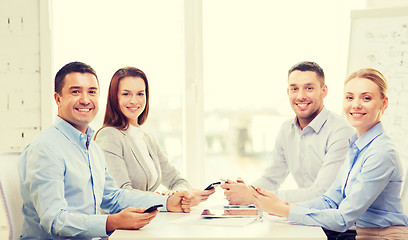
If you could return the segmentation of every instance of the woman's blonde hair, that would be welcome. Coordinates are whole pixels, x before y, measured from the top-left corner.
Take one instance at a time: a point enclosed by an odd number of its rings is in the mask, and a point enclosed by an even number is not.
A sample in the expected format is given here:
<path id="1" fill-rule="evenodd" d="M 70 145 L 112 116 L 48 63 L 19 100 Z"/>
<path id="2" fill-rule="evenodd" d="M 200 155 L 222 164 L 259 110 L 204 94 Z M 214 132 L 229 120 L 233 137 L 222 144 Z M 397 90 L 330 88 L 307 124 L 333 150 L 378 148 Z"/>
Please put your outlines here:
<path id="1" fill-rule="evenodd" d="M 382 73 L 375 69 L 371 68 L 363 68 L 349 75 L 345 81 L 344 85 L 345 85 L 351 80 L 355 78 L 362 78 L 370 80 L 379 86 L 380 92 L 381 95 L 383 99 L 387 96 L 388 85 L 387 81 L 383 75 Z"/>

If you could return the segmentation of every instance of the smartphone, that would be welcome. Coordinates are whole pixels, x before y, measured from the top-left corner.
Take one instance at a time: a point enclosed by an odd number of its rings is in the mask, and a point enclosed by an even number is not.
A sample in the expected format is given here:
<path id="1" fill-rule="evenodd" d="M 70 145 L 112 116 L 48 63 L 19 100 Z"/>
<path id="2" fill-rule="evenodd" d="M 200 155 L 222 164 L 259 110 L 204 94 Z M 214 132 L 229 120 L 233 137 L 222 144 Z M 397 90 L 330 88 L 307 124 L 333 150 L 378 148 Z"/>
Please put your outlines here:
<path id="1" fill-rule="evenodd" d="M 221 185 L 221 182 L 215 182 L 213 183 L 212 183 L 205 188 L 204 190 L 209 190 L 213 189 L 218 186 Z"/>
<path id="2" fill-rule="evenodd" d="M 263 215 L 262 212 L 256 209 L 223 209 L 225 210 L 215 209 L 212 210 L 208 209 L 204 209 L 202 213 L 201 212 L 201 217 L 206 218 L 249 218 L 247 217 L 254 218 L 259 218 Z"/>
<path id="3" fill-rule="evenodd" d="M 255 206 L 253 205 L 224 205 L 224 209 L 248 209 L 255 208 Z"/>
<path id="4" fill-rule="evenodd" d="M 161 204 L 157 204 L 159 205 L 154 205 L 148 208 L 143 212 L 145 213 L 149 213 L 154 211 L 158 209 L 156 208 L 163 207 L 163 205 Z"/>
<path id="5" fill-rule="evenodd" d="M 228 181 L 227 179 L 221 178 L 220 179 L 221 181 L 225 183 L 229 182 Z"/>

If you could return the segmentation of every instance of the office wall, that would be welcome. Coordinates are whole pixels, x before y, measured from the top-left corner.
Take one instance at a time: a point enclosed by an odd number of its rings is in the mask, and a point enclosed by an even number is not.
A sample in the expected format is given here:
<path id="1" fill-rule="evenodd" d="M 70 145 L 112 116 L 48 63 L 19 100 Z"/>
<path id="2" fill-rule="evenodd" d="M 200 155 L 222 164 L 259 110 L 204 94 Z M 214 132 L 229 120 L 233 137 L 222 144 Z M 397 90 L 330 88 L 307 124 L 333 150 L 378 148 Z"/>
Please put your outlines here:
<path id="1" fill-rule="evenodd" d="M 0 0 L 0 86 L 1 90 L 0 95 L 0 153 L 5 152 L 20 152 L 28 142 L 45 127 L 48 126 L 51 119 L 48 113 L 50 101 L 41 97 L 46 95 L 50 100 L 49 95 L 51 87 L 49 83 L 50 79 L 51 48 L 50 41 L 50 30 L 48 22 L 48 1 L 44 0 L 37 1 L 31 0 Z"/>
<path id="2" fill-rule="evenodd" d="M 367 0 L 366 3 L 367 8 L 384 8 L 393 7 L 404 6 L 408 6 L 408 2 L 405 0 Z"/>

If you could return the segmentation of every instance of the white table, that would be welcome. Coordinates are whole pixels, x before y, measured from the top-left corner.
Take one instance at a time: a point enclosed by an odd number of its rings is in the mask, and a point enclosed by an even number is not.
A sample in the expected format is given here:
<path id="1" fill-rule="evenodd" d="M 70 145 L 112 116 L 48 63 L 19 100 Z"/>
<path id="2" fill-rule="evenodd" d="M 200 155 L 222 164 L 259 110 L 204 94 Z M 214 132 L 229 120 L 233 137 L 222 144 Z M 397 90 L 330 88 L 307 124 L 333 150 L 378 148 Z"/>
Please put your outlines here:
<path id="1" fill-rule="evenodd" d="M 8 227 L 0 226 L 0 239 L 9 239 L 9 231 Z"/>
<path id="2" fill-rule="evenodd" d="M 139 239 L 196 239 L 198 238 L 202 240 L 207 239 L 274 239 L 296 240 L 303 239 L 318 239 L 323 240 L 327 239 L 323 231 L 320 227 L 311 227 L 292 224 L 281 218 L 269 216 L 264 216 L 261 220 L 257 220 L 243 227 L 231 226 L 213 226 L 195 224 L 179 223 L 173 223 L 174 220 L 189 216 L 193 215 L 198 216 L 204 207 L 197 207 L 190 213 L 176 213 L 160 212 L 152 222 L 140 230 L 117 230 L 108 238 L 112 240 Z"/>

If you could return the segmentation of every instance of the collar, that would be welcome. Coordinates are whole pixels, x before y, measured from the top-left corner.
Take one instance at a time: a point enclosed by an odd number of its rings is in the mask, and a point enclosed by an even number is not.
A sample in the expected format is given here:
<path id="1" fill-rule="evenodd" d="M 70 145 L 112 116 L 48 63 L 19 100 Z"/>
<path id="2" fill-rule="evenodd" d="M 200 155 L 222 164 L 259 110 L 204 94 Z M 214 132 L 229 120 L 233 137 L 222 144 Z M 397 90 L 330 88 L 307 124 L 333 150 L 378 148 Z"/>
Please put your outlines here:
<path id="1" fill-rule="evenodd" d="M 369 144 L 376 138 L 381 135 L 384 131 L 384 130 L 383 126 L 381 122 L 379 122 L 359 138 L 358 138 L 356 132 L 349 140 L 349 145 L 350 147 L 355 144 L 356 146 L 359 150 L 360 151 Z"/>
<path id="2" fill-rule="evenodd" d="M 321 130 L 324 124 L 327 120 L 327 119 L 329 112 L 326 107 L 323 107 L 323 108 L 319 114 L 302 130 L 304 130 L 307 128 L 311 128 L 317 133 Z M 300 130 L 300 127 L 297 118 L 297 116 L 296 115 L 292 122 L 292 130 L 295 126 L 296 127 Z"/>
<path id="3" fill-rule="evenodd" d="M 61 131 L 69 140 L 76 143 L 79 142 L 86 144 L 90 142 L 94 134 L 94 131 L 89 125 L 86 132 L 87 133 L 83 133 L 71 125 L 70 123 L 58 116 L 57 115 L 54 126 Z"/>

